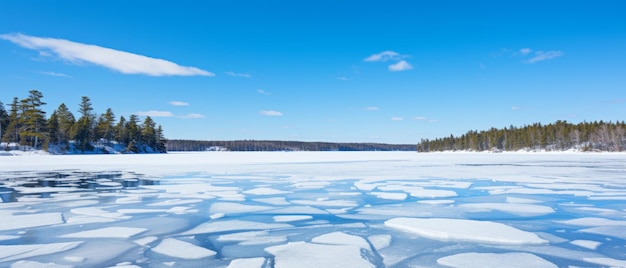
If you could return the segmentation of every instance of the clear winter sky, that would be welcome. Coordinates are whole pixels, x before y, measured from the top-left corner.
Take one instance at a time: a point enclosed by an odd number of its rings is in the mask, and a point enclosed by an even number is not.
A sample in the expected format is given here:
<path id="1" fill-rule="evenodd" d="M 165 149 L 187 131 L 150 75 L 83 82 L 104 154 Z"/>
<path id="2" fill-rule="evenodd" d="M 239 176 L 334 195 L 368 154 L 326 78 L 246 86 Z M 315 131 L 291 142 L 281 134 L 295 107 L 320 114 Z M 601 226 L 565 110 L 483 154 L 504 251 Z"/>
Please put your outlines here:
<path id="1" fill-rule="evenodd" d="M 48 115 L 63 101 L 76 115 L 81 96 L 89 96 L 97 113 L 111 107 L 117 116 L 149 115 L 162 125 L 168 138 L 215 140 L 253 139 L 358 142 L 415 143 L 421 139 L 461 134 L 471 130 L 567 120 L 574 123 L 597 120 L 613 121 L 626 119 L 626 1 L 364 1 L 246 1 L 232 0 L 210 1 L 53 1 L 3 0 L 0 4 L 0 101 L 8 105 L 14 96 L 24 98 L 32 88 L 43 92 Z"/>

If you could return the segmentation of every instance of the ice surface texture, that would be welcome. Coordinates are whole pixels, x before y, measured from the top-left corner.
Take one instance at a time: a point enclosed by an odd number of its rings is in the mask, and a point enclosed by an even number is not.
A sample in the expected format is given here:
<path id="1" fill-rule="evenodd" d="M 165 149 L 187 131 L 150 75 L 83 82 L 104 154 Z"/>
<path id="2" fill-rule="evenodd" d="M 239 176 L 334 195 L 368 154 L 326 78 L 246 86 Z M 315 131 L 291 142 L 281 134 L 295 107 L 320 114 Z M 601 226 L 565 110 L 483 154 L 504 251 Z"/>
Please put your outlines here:
<path id="1" fill-rule="evenodd" d="M 299 267 L 515 267 L 553 267 L 626 266 L 626 154 L 543 153 L 539 154 L 511 153 L 494 154 L 482 153 L 344 152 L 278 152 L 266 153 L 204 152 L 157 155 L 102 155 L 68 156 L 31 155 L 0 157 L 0 267 Z"/>

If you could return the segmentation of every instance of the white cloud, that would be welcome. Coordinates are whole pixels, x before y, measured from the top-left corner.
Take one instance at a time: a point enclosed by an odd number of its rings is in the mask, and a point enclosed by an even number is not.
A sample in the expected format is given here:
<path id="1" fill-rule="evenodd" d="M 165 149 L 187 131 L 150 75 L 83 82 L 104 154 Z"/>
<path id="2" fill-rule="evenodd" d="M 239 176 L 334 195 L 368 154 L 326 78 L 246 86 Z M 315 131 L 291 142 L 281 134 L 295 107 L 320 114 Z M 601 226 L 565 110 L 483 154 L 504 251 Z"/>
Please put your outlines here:
<path id="1" fill-rule="evenodd" d="M 272 93 L 270 92 L 265 91 L 261 89 L 259 89 L 258 88 L 257 93 L 264 95 L 272 95 Z"/>
<path id="2" fill-rule="evenodd" d="M 18 34 L 6 34 L 0 35 L 0 38 L 10 41 L 22 47 L 39 51 L 40 55 L 55 55 L 62 59 L 74 64 L 79 64 L 85 62 L 97 65 L 126 74 L 140 74 L 152 76 L 214 76 L 213 73 L 194 67 L 181 66 L 170 61 L 145 56 L 98 46 L 80 43 L 62 39 L 35 37 L 17 33 Z"/>
<path id="3" fill-rule="evenodd" d="M 522 55 L 526 55 L 532 52 L 532 49 L 528 48 L 523 48 L 519 50 L 519 53 Z"/>
<path id="4" fill-rule="evenodd" d="M 174 117 L 174 114 L 168 111 L 159 111 L 154 110 L 150 111 L 140 111 L 136 113 L 137 115 L 141 116 L 160 117 Z"/>
<path id="5" fill-rule="evenodd" d="M 247 73 L 237 73 L 230 71 L 224 73 L 230 76 L 237 77 L 251 78 L 251 75 Z"/>
<path id="6" fill-rule="evenodd" d="M 169 104 L 175 106 L 189 106 L 190 104 L 186 102 L 180 101 L 170 101 Z"/>
<path id="7" fill-rule="evenodd" d="M 363 110 L 370 111 L 377 111 L 381 109 L 378 107 L 368 106 L 370 107 L 366 107 L 362 108 Z"/>
<path id="8" fill-rule="evenodd" d="M 63 77 L 67 78 L 71 78 L 73 77 L 62 73 L 50 72 L 40 72 L 40 74 L 42 74 L 52 76 Z"/>
<path id="9" fill-rule="evenodd" d="M 389 71 L 402 71 L 409 70 L 413 69 L 412 65 L 407 62 L 403 60 L 394 64 L 388 65 Z"/>
<path id="10" fill-rule="evenodd" d="M 402 117 L 392 117 L 391 120 L 394 121 L 401 121 L 405 119 Z"/>
<path id="11" fill-rule="evenodd" d="M 342 76 L 341 77 L 337 77 L 337 80 L 347 81 L 350 80 L 348 77 Z"/>
<path id="12" fill-rule="evenodd" d="M 428 119 L 427 117 L 419 116 L 413 118 L 414 120 L 423 121 L 427 121 Z"/>
<path id="13" fill-rule="evenodd" d="M 267 110 L 263 110 L 258 113 L 265 116 L 283 116 L 283 113 L 279 112 L 280 111 Z"/>
<path id="14" fill-rule="evenodd" d="M 520 110 L 521 108 L 517 106 L 512 106 L 511 109 L 514 110 Z"/>
<path id="15" fill-rule="evenodd" d="M 192 119 L 205 118 L 205 116 L 201 114 L 192 113 L 190 114 L 179 116 L 178 117 L 178 118 L 187 119 Z"/>
<path id="16" fill-rule="evenodd" d="M 526 62 L 531 64 L 533 63 L 551 59 L 559 57 L 563 55 L 564 54 L 560 51 L 536 51 L 533 57 L 527 60 Z"/>
<path id="17" fill-rule="evenodd" d="M 396 60 L 400 58 L 400 54 L 394 51 L 387 50 L 380 53 L 374 54 L 364 59 L 364 61 L 371 62 L 377 62 L 382 61 L 382 62 L 390 60 Z"/>

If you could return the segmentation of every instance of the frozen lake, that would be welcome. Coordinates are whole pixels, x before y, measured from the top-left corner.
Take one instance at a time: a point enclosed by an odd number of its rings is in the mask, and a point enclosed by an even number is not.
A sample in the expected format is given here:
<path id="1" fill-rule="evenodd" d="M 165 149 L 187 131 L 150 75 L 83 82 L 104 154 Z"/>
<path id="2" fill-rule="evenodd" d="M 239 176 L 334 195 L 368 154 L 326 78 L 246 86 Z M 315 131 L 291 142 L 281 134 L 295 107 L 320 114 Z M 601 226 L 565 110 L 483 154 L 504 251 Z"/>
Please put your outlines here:
<path id="1" fill-rule="evenodd" d="M 332 267 L 626 267 L 626 154 L 538 153 L 441 153 L 419 154 L 412 152 L 203 152 L 199 153 L 172 153 L 164 155 L 0 156 L 0 267 Z"/>

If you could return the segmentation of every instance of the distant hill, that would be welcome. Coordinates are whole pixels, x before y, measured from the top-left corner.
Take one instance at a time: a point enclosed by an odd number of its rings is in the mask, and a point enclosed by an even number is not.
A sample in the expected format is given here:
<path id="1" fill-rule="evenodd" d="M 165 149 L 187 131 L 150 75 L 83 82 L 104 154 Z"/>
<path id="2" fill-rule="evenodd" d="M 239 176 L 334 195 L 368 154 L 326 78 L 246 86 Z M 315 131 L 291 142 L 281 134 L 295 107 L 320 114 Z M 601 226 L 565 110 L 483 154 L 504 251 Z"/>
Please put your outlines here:
<path id="1" fill-rule="evenodd" d="M 218 141 L 184 140 L 179 140 L 173 139 L 167 141 L 167 151 L 204 151 L 209 150 L 248 151 L 415 151 L 416 148 L 414 144 L 394 144 L 372 143 L 342 143 L 320 142 L 284 141 L 252 140 Z"/>

